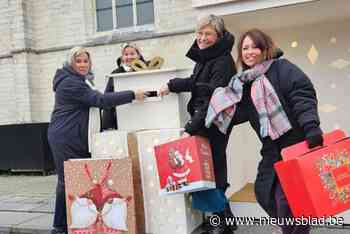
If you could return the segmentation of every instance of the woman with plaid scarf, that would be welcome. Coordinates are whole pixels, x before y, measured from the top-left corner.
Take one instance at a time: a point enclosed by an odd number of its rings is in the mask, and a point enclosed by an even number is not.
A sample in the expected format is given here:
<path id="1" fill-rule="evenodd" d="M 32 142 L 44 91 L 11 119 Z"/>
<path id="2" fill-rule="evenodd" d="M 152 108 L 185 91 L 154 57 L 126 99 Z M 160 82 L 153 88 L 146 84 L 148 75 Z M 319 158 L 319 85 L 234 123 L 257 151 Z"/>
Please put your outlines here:
<path id="1" fill-rule="evenodd" d="M 297 143 L 306 139 L 310 148 L 323 144 L 322 132 L 318 113 L 316 92 L 309 78 L 295 65 L 285 59 L 273 59 L 273 53 L 277 47 L 269 36 L 256 28 L 243 33 L 237 47 L 238 51 L 238 62 L 241 66 L 243 71 L 234 76 L 227 87 L 216 89 L 211 99 L 206 118 L 206 126 L 210 127 L 213 123 L 224 133 L 234 125 L 249 121 L 262 143 L 261 153 L 262 157 L 258 167 L 258 172 L 255 183 L 255 190 L 257 201 L 271 217 L 292 217 L 291 211 L 273 167 L 274 163 L 281 160 L 281 150 L 286 147 Z M 304 234 L 309 233 L 310 229 L 309 225 L 293 226 L 280 224 L 283 234 Z"/>

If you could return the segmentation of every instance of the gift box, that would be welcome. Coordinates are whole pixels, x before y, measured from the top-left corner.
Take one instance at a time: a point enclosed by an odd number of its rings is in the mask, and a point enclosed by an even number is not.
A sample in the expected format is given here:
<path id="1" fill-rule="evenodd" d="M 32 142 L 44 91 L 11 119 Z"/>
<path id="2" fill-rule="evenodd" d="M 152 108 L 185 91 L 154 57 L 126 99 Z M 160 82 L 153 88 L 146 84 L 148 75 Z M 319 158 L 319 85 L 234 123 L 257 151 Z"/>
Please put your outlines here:
<path id="1" fill-rule="evenodd" d="M 137 219 L 137 224 L 143 231 L 145 225 L 144 208 L 141 182 L 140 165 L 138 153 L 137 141 L 136 137 L 134 133 L 129 131 L 110 130 L 99 133 L 93 135 L 92 140 L 92 150 L 91 154 L 93 159 L 107 159 L 105 158 L 113 159 L 130 158 L 132 162 L 133 183 L 135 196 L 135 206 L 137 211 L 138 211 L 136 215 Z"/>
<path id="2" fill-rule="evenodd" d="M 126 131 L 109 130 L 103 132 L 97 133 L 92 136 L 91 154 L 93 158 L 113 158 L 115 159 L 128 157 L 130 156 L 129 152 L 128 139 L 130 132 Z"/>
<path id="3" fill-rule="evenodd" d="M 324 140 L 324 146 L 312 149 L 308 149 L 306 141 L 281 150 L 283 161 L 278 162 L 274 165 L 281 184 L 293 214 L 296 217 L 320 217 L 332 216 L 350 208 L 350 139 L 345 137 L 345 133 L 339 129 L 323 136 Z"/>
<path id="4" fill-rule="evenodd" d="M 185 193 L 216 188 L 211 149 L 207 139 L 199 136 L 192 136 L 190 137 L 182 138 L 159 145 L 155 146 L 155 154 L 156 158 L 161 191 L 160 194 L 165 195 L 179 193 Z"/>
<path id="5" fill-rule="evenodd" d="M 199 211 L 195 210 L 191 207 L 191 200 L 190 196 L 182 194 L 176 194 L 172 196 L 160 196 L 159 191 L 159 180 L 157 170 L 156 159 L 154 155 L 154 146 L 160 144 L 168 142 L 179 138 L 183 130 L 179 129 L 164 129 L 160 130 L 153 130 L 139 131 L 136 133 L 138 145 L 138 149 L 141 168 L 142 187 L 143 193 L 145 213 L 145 225 L 146 233 L 159 234 L 169 233 L 174 234 L 191 234 L 202 222 L 202 215 Z"/>
<path id="6" fill-rule="evenodd" d="M 136 215 L 138 211 L 134 203 L 138 199 L 135 193 L 133 183 L 132 161 L 129 157 L 124 159 L 75 159 L 64 162 L 65 181 L 67 212 L 67 223 L 70 234 L 87 234 L 110 233 L 116 234 L 121 233 L 126 233 L 133 234 L 144 233 L 144 227 L 138 223 Z"/>

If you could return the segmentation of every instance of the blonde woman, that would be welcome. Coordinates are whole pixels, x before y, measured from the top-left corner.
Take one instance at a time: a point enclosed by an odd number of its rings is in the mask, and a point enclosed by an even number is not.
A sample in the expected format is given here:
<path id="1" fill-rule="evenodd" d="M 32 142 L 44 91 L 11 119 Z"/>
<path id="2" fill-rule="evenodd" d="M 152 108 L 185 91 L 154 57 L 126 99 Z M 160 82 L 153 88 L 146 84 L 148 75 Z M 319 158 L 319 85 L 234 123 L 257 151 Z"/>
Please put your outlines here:
<path id="1" fill-rule="evenodd" d="M 105 94 L 101 93 L 94 88 L 93 79 L 93 75 L 91 71 L 92 62 L 90 53 L 85 48 L 79 47 L 74 47 L 69 52 L 67 60 L 62 68 L 57 70 L 53 81 L 53 90 L 55 93 L 55 104 L 48 130 L 48 138 L 51 149 L 53 153 L 58 179 L 56 191 L 56 199 L 54 220 L 52 234 L 67 233 L 66 211 L 64 181 L 63 161 L 73 158 L 89 158 L 89 137 L 92 131 L 99 131 L 100 120 L 98 108 L 103 108 L 130 103 L 133 99 L 143 100 L 146 94 L 141 90 L 135 92 L 130 90 Z"/>

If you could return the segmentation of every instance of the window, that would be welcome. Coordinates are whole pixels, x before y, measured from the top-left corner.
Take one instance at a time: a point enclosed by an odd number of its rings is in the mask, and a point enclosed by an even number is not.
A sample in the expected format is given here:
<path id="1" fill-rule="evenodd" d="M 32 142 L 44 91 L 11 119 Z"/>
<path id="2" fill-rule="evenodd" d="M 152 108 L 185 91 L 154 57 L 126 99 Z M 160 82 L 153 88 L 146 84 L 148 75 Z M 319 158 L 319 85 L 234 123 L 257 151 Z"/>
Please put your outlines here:
<path id="1" fill-rule="evenodd" d="M 137 26 L 148 24 L 152 24 L 154 21 L 154 13 L 153 0 L 96 0 L 97 31 L 107 31 L 115 29 L 122 28 Z"/>

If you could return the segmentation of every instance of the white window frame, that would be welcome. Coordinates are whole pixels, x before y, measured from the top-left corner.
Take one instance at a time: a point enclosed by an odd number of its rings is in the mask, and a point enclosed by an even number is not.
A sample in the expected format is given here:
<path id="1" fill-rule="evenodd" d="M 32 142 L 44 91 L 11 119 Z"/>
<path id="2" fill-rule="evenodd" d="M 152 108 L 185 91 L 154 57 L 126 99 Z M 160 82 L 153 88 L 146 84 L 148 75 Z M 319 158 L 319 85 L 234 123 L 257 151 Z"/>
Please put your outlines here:
<path id="1" fill-rule="evenodd" d="M 97 25 L 98 25 L 97 20 L 97 11 L 96 0 L 93 0 L 95 12 L 94 14 L 95 16 L 95 21 L 96 29 L 95 27 L 96 32 L 100 34 L 103 33 L 114 31 L 128 31 L 138 29 L 143 29 L 145 30 L 154 28 L 154 20 L 153 23 L 145 24 L 141 25 L 137 25 L 137 19 L 138 21 L 137 14 L 137 2 L 136 0 L 132 0 L 133 12 L 133 25 L 129 27 L 126 27 L 118 28 L 117 16 L 116 11 L 116 4 L 118 0 L 110 0 L 112 3 L 112 14 L 113 26 L 112 30 L 108 31 L 96 31 L 98 30 Z M 154 4 L 155 1 L 153 0 L 153 8 L 155 7 Z M 156 9 L 153 9 L 153 14 L 155 14 L 154 10 Z"/>

